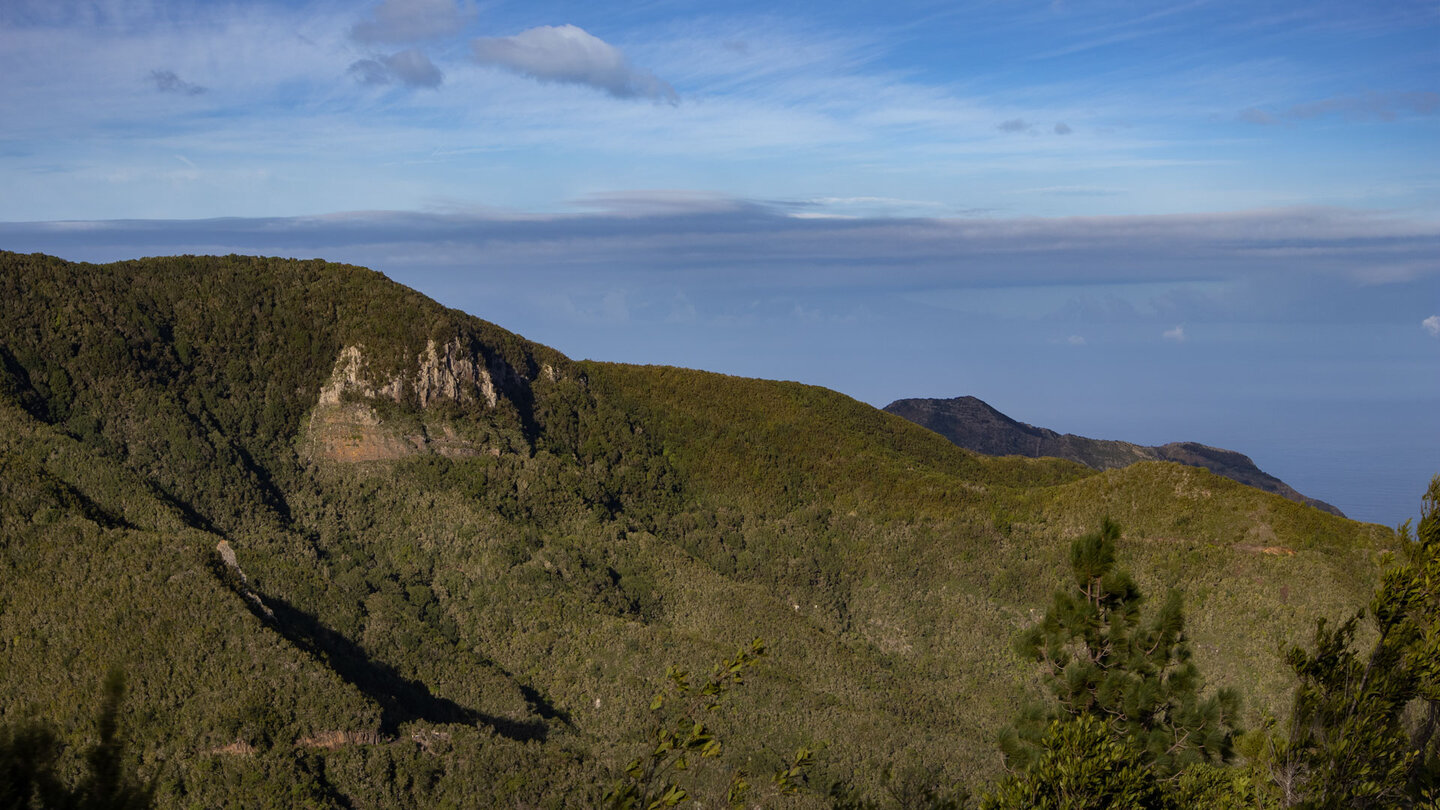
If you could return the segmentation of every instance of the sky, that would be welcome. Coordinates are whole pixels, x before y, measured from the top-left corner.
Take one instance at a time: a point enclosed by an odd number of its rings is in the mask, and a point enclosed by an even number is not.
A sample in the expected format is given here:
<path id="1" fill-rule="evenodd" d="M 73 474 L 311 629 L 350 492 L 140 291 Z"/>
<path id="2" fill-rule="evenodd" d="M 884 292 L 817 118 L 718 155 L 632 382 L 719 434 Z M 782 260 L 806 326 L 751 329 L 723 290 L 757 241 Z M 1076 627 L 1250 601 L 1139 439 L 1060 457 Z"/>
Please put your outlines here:
<path id="1" fill-rule="evenodd" d="M 226 3 L 171 0 L 0 0 L 0 248 L 95 262 L 174 253 L 257 253 L 361 263 L 434 297 L 579 358 L 669 364 L 824 385 L 878 406 L 903 397 L 976 395 L 1017 419 L 1069 433 L 1150 443 L 1191 440 L 1239 450 L 1296 488 L 1360 518 L 1392 525 L 1417 514 L 1428 477 L 1440 471 L 1440 47 L 1440 5 L 1433 0 L 1185 2 L 1053 1 L 749 3 L 414 0 Z"/>

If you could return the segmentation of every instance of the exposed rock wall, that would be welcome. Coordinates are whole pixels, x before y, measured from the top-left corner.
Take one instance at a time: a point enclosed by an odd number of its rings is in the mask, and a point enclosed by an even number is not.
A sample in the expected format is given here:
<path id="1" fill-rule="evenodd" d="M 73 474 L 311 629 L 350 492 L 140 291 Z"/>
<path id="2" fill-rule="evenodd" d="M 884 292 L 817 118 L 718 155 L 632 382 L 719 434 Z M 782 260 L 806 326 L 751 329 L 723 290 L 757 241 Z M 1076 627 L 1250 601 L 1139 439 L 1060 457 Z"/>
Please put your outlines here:
<path id="1" fill-rule="evenodd" d="M 436 452 L 453 457 L 498 453 L 498 448 L 480 448 L 460 437 L 450 425 L 436 425 L 431 429 L 403 432 L 383 423 L 374 405 L 381 398 L 399 404 L 418 404 L 422 412 L 438 402 L 479 403 L 492 410 L 500 406 L 504 390 L 529 383 L 500 358 L 489 358 L 456 338 L 442 344 L 431 339 L 417 356 L 413 370 L 390 375 L 376 374 L 360 345 L 346 345 L 337 356 L 330 378 L 323 384 L 309 422 L 308 443 L 314 456 L 333 461 L 358 462 L 394 459 L 422 452 Z M 558 379 L 557 369 L 547 363 L 540 373 L 548 380 Z"/>
<path id="2" fill-rule="evenodd" d="M 439 347 L 431 339 L 420 358 L 419 367 L 415 377 L 414 388 L 422 408 L 437 399 L 448 399 L 458 402 L 465 402 L 478 395 L 490 407 L 496 407 L 498 398 L 492 377 L 487 367 L 478 363 L 475 355 L 462 349 L 457 339 Z"/>
<path id="3" fill-rule="evenodd" d="M 320 748 L 330 750 L 334 750 L 351 745 L 377 745 L 388 741 L 380 732 L 373 730 L 329 730 L 304 737 L 296 741 L 296 745 L 305 748 Z"/>
<path id="4" fill-rule="evenodd" d="M 399 374 L 377 383 L 369 372 L 369 365 L 360 346 L 350 345 L 343 348 L 337 358 L 330 379 L 322 386 L 317 405 L 341 405 L 349 394 L 351 398 L 370 399 L 385 397 L 398 403 L 404 400 L 407 388 L 413 392 L 422 408 L 438 400 L 449 400 L 457 402 L 483 401 L 492 408 L 497 406 L 499 398 L 490 367 L 484 357 L 462 346 L 459 339 L 440 345 L 431 339 L 424 350 L 417 358 L 417 366 L 413 376 Z M 504 377 L 515 377 L 512 371 L 502 363 L 497 363 Z"/>
<path id="5" fill-rule="evenodd" d="M 395 377 L 378 389 L 371 384 L 366 375 L 367 363 L 359 346 L 351 345 L 343 348 L 338 356 L 330 379 L 322 386 L 316 406 L 341 405 L 346 394 L 364 398 L 373 398 L 382 395 L 399 402 L 402 394 L 402 384 L 399 377 Z"/>
<path id="6" fill-rule="evenodd" d="M 405 436 L 383 424 L 376 411 L 371 405 L 358 401 L 317 405 L 309 424 L 309 438 L 313 452 L 320 457 L 332 461 L 357 462 L 395 459 L 419 453 L 424 445 L 424 436 Z"/>

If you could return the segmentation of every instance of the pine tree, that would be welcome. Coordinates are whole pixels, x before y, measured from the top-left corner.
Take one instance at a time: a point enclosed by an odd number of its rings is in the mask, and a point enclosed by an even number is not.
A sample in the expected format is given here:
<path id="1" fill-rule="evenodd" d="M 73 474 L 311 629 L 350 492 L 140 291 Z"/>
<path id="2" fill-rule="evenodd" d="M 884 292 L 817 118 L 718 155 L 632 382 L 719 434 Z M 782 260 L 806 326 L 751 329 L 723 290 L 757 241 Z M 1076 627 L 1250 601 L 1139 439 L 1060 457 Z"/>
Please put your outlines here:
<path id="1" fill-rule="evenodd" d="M 1110 735 L 1135 752 L 1159 779 L 1171 780 L 1194 763 L 1226 763 L 1231 757 L 1239 706 L 1238 695 L 1229 689 L 1202 697 L 1202 680 L 1185 636 L 1181 596 L 1172 591 L 1148 622 L 1142 615 L 1143 595 L 1127 571 L 1117 566 L 1115 546 L 1121 530 L 1107 517 L 1098 531 L 1076 539 L 1070 553 L 1075 587 L 1059 591 L 1042 621 L 1018 638 L 1017 651 L 1043 665 L 1054 703 L 1030 708 L 1002 738 L 1001 745 L 1011 770 L 1024 769 L 1043 751 L 1042 740 L 1053 722 L 1090 717 L 1103 721 Z"/>
<path id="2" fill-rule="evenodd" d="M 1322 619 L 1317 626 L 1313 649 L 1292 648 L 1286 658 L 1299 678 L 1288 741 L 1282 744 L 1273 769 L 1285 807 L 1351 808 L 1432 806 L 1440 796 L 1440 769 L 1437 730 L 1440 725 L 1440 475 L 1430 483 L 1417 536 L 1411 541 L 1407 525 L 1400 530 L 1409 556 L 1405 564 L 1385 574 L 1368 609 L 1375 628 L 1375 640 L 1368 657 L 1353 649 L 1357 626 L 1367 616 L 1363 610 L 1331 630 Z"/>

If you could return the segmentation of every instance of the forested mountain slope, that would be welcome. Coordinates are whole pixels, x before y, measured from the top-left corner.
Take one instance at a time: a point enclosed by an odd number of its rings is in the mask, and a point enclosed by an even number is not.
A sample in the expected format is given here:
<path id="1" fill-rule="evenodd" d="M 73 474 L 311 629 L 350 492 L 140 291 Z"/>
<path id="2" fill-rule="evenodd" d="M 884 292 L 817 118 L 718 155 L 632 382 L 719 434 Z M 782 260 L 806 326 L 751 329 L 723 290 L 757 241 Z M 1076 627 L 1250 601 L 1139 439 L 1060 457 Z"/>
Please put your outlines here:
<path id="1" fill-rule="evenodd" d="M 1125 528 L 1121 551 L 1144 588 L 1183 587 L 1196 656 L 1213 683 L 1241 687 L 1249 716 L 1282 711 L 1289 686 L 1276 641 L 1306 639 L 1317 616 L 1335 616 L 1362 604 L 1395 537 L 1180 464 L 1146 463 L 1102 473 L 1065 461 L 980 457 L 900 418 L 820 388 L 675 369 L 577 362 L 354 266 L 249 257 L 170 257 L 97 266 L 0 253 L 0 658 L 0 722 L 33 715 L 58 723 L 78 751 L 105 671 L 120 665 L 131 683 L 121 720 L 143 775 L 157 780 L 160 806 L 572 806 L 591 802 L 645 746 L 652 698 L 672 663 L 698 671 L 759 636 L 771 650 L 713 721 L 723 752 L 695 787 L 721 791 L 735 769 L 768 774 L 800 746 L 816 748 L 809 791 L 785 802 L 827 807 L 832 792 L 879 799 L 886 768 L 919 768 L 941 781 L 981 784 L 1000 770 L 994 739 L 1037 676 L 1009 647 L 1065 578 L 1068 542 L 1109 515 Z"/>

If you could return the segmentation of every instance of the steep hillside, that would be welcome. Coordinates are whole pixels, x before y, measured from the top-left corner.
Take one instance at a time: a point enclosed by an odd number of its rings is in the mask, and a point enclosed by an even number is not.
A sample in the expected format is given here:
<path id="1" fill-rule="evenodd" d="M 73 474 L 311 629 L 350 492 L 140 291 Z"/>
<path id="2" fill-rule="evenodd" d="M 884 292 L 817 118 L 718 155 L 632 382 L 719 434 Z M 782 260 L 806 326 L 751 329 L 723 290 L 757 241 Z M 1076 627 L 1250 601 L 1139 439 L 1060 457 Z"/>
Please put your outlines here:
<path id="1" fill-rule="evenodd" d="M 1202 468 L 1247 485 L 1344 517 L 1341 511 L 1328 503 L 1304 496 L 1279 479 L 1262 472 L 1250 458 L 1240 453 L 1193 442 L 1174 442 L 1159 446 L 1143 446 L 1116 440 L 1098 440 L 1037 427 L 1014 420 L 972 395 L 948 399 L 902 399 L 887 405 L 884 410 L 931 429 L 961 447 L 989 455 L 1064 458 L 1099 470 L 1116 469 L 1141 461 L 1169 461 Z"/>
<path id="2" fill-rule="evenodd" d="M 1144 588 L 1184 587 L 1197 657 L 1211 681 L 1243 688 L 1249 717 L 1282 710 L 1289 686 L 1275 642 L 1306 638 L 1314 620 L 1361 605 L 1395 538 L 1389 531 L 1333 517 L 1188 466 L 1151 462 L 1102 473 L 1059 459 L 989 458 L 960 449 L 920 427 L 825 389 L 674 369 L 577 362 L 355 267 L 274 259 L 178 257 L 97 266 L 0 253 L 0 656 L 0 721 L 34 715 L 58 723 L 75 746 L 93 734 L 85 719 L 107 668 L 121 664 L 132 683 L 122 722 L 162 806 L 585 806 L 642 750 L 668 665 L 701 670 L 759 636 L 772 650 L 712 723 L 725 745 L 714 767 L 696 769 L 696 790 L 722 792 L 731 772 L 771 773 L 800 745 L 817 749 L 808 793 L 782 800 L 794 806 L 829 806 L 828 792 L 880 801 L 887 769 L 920 769 L 941 783 L 981 785 L 1000 770 L 993 739 L 1034 684 L 1034 672 L 1008 645 L 1063 581 L 1067 542 L 1110 514 L 1126 528 L 1121 550 Z"/>

